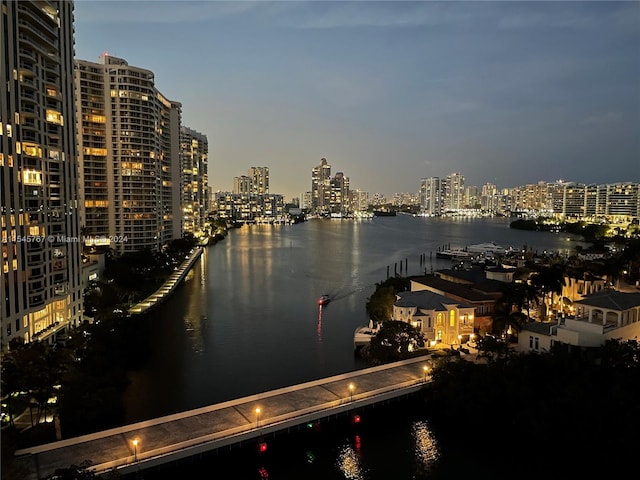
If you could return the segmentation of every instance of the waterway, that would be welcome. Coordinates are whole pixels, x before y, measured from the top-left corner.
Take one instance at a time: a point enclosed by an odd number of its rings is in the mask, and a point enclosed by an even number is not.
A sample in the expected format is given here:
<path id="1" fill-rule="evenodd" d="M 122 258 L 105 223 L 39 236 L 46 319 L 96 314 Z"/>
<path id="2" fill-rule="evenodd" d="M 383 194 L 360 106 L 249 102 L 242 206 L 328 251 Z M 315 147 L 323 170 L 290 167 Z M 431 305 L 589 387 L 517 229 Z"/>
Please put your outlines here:
<path id="1" fill-rule="evenodd" d="M 457 247 L 492 241 L 502 245 L 520 248 L 526 245 L 535 250 L 569 252 L 578 245 L 587 246 L 571 235 L 511 230 L 508 219 L 438 219 L 399 215 L 365 220 L 314 220 L 295 225 L 254 225 L 232 230 L 226 239 L 207 249 L 184 283 L 157 311 L 151 336 L 152 353 L 144 368 L 130 374 L 131 383 L 125 395 L 126 421 L 134 422 L 358 369 L 367 366 L 353 353 L 353 333 L 357 326 L 368 322 L 364 305 L 377 284 L 393 274 L 412 275 L 452 266 L 450 261 L 435 258 L 435 251 L 445 243 Z M 358 457 L 362 471 L 370 472 L 365 478 L 382 478 L 373 473 L 377 455 L 373 452 L 368 458 Z M 407 419 L 402 425 L 404 438 L 410 438 L 412 430 L 428 428 L 418 419 Z M 324 307 L 318 307 L 317 298 L 327 292 L 333 300 Z M 405 453 L 415 461 L 415 447 Z M 334 453 L 338 455 L 340 445 L 332 445 Z"/>

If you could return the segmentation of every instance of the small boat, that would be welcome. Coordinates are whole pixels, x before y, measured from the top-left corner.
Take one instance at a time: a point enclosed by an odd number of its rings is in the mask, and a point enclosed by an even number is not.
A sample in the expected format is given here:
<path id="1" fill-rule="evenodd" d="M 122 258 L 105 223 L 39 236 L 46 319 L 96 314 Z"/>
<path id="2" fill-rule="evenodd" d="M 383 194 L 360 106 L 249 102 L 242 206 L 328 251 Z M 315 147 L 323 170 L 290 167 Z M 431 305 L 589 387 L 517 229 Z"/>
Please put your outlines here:
<path id="1" fill-rule="evenodd" d="M 331 300 L 329 295 L 328 294 L 324 294 L 326 295 L 322 295 L 318 300 L 318 304 L 320 305 L 323 305 L 328 304 Z"/>

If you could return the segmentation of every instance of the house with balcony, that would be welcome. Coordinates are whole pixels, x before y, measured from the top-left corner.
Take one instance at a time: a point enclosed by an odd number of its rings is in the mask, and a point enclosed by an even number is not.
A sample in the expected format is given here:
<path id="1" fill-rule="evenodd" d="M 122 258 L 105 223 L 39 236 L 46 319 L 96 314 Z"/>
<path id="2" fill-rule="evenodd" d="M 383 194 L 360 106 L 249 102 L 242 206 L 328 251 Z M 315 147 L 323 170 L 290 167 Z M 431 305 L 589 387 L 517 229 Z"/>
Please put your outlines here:
<path id="1" fill-rule="evenodd" d="M 474 332 L 474 306 L 430 291 L 419 291 L 401 292 L 396 295 L 396 301 L 393 306 L 393 320 L 403 321 L 410 324 L 423 333 L 427 342 L 434 346 L 439 343 L 451 345 L 465 343 Z"/>
<path id="2" fill-rule="evenodd" d="M 471 277 L 467 271 L 465 277 L 453 276 L 453 272 L 442 270 L 433 275 L 429 275 L 411 278 L 411 291 L 429 291 L 470 306 L 474 307 L 474 330 L 479 333 L 491 331 L 492 317 L 496 302 L 502 295 L 501 282 L 486 278 L 483 271 Z"/>
<path id="3" fill-rule="evenodd" d="M 608 340 L 612 339 L 627 340 L 640 338 L 640 292 L 622 292 L 614 290 L 603 290 L 583 297 L 574 303 L 575 315 L 559 319 L 558 322 L 537 322 L 525 325 L 518 337 L 517 351 L 527 352 L 533 350 L 543 351 L 558 342 L 578 347 L 597 347 L 602 345 Z M 541 348 L 534 348 L 536 344 Z"/>

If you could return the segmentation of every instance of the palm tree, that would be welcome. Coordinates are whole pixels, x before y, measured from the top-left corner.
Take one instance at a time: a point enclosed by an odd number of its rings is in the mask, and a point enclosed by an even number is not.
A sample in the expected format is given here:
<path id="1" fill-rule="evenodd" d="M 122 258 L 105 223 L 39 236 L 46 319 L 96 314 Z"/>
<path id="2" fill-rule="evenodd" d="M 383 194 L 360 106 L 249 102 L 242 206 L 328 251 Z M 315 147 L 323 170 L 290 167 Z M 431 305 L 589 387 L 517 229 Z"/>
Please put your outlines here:
<path id="1" fill-rule="evenodd" d="M 563 263 L 557 263 L 550 266 L 543 266 L 538 273 L 534 274 L 531 279 L 531 283 L 540 294 L 543 300 L 542 305 L 544 309 L 543 312 L 543 317 L 546 317 L 546 310 L 547 304 L 552 305 L 554 304 L 554 294 L 561 295 L 565 284 L 565 272 L 566 268 Z M 547 295 L 551 296 L 548 302 L 547 301 Z"/>

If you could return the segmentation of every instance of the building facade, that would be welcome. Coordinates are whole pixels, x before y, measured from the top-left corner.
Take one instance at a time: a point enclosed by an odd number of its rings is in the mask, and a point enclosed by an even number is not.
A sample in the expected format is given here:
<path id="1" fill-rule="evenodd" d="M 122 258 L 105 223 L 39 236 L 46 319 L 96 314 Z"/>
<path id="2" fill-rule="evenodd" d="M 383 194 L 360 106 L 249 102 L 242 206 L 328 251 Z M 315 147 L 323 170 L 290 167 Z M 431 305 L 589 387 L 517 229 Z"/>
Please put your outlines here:
<path id="1" fill-rule="evenodd" d="M 209 202 L 208 169 L 208 143 L 206 135 L 186 127 L 182 126 L 180 130 L 180 136 L 182 167 L 182 206 L 182 232 L 196 233 L 204 227 L 210 207 Z"/>
<path id="2" fill-rule="evenodd" d="M 331 193 L 331 165 L 328 164 L 326 158 L 322 158 L 320 164 L 312 169 L 311 200 L 311 208 L 313 212 L 320 214 L 326 214 L 330 213 Z"/>
<path id="3" fill-rule="evenodd" d="M 440 179 L 437 177 L 429 177 L 421 180 L 420 197 L 421 210 L 424 215 L 433 216 L 440 216 L 443 212 L 443 193 Z"/>
<path id="4" fill-rule="evenodd" d="M 1 38 L 0 103 L 0 226 L 2 253 L 2 270 L 0 274 L 0 333 L 2 349 L 6 350 L 11 340 L 26 341 L 40 340 L 51 343 L 71 327 L 82 321 L 83 307 L 82 297 L 80 227 L 78 203 L 78 163 L 74 117 L 73 57 L 74 53 L 73 2 L 61 1 L 17 2 L 2 0 Z"/>
<path id="5" fill-rule="evenodd" d="M 75 72 L 80 178 L 82 187 L 81 219 L 84 230 L 91 243 L 109 245 L 117 254 L 147 249 L 157 250 L 170 241 L 182 236 L 181 203 L 182 199 L 180 146 L 181 104 L 168 99 L 155 88 L 154 72 L 130 65 L 123 59 L 104 53 L 96 63 L 76 59 Z"/>
<path id="6" fill-rule="evenodd" d="M 251 188 L 250 193 L 261 195 L 269 194 L 269 167 L 250 167 L 248 171 L 248 176 L 251 182 Z"/>

